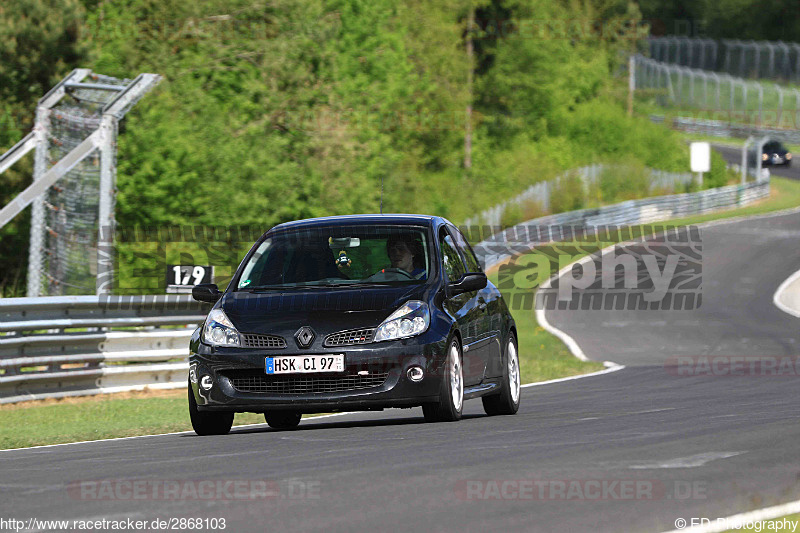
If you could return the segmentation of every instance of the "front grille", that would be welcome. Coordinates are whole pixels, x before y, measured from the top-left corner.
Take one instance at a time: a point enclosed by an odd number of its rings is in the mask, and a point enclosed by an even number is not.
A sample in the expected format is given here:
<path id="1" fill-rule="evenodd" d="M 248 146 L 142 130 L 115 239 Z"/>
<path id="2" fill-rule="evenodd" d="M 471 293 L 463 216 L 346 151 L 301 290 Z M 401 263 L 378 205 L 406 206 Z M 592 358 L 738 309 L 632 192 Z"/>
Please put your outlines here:
<path id="1" fill-rule="evenodd" d="M 275 335 L 253 334 L 243 334 L 244 340 L 244 347 L 249 348 L 264 348 L 271 349 L 286 348 L 286 342 L 284 338 Z"/>
<path id="2" fill-rule="evenodd" d="M 325 338 L 324 345 L 327 346 L 338 346 L 366 344 L 371 342 L 376 329 L 373 328 L 369 329 L 365 329 L 346 331 L 336 333 L 329 335 Z"/>
<path id="3" fill-rule="evenodd" d="M 268 394 L 310 394 L 340 392 L 374 388 L 383 385 L 388 377 L 388 372 L 371 372 L 367 375 L 349 374 L 332 376 L 269 376 L 260 371 L 230 371 L 221 373 L 228 378 L 233 386 L 238 392 Z"/>

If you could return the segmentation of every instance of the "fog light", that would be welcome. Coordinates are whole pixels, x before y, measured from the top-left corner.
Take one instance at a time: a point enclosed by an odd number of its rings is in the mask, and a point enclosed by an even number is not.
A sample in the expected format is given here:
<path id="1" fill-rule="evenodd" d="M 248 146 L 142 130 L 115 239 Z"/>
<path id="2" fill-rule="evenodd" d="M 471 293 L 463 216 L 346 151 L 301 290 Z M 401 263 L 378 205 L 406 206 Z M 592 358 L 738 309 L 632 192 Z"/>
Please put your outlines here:
<path id="1" fill-rule="evenodd" d="M 418 382 L 422 380 L 424 376 L 424 372 L 422 368 L 418 366 L 413 366 L 408 369 L 407 374 L 408 377 L 411 381 Z"/>
<path id="2" fill-rule="evenodd" d="M 213 381 L 210 375 L 204 375 L 200 380 L 200 385 L 203 390 L 207 391 L 211 389 L 213 385 Z"/>

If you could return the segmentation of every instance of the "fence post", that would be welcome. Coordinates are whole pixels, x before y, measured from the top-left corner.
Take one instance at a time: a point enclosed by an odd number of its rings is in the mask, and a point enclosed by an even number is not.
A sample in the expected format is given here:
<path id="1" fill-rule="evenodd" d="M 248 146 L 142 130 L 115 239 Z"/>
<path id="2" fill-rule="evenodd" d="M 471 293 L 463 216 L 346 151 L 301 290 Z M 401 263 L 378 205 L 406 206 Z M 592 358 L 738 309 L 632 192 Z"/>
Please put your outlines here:
<path id="1" fill-rule="evenodd" d="M 757 45 L 754 41 L 750 41 L 750 46 L 752 46 L 755 56 L 755 69 L 756 77 L 760 77 L 761 67 L 760 69 L 761 52 Z"/>
<path id="2" fill-rule="evenodd" d="M 730 67 L 732 51 L 734 45 L 733 45 L 732 41 L 728 40 L 723 40 L 723 45 L 725 49 L 725 60 L 723 68 L 725 72 L 730 72 Z"/>
<path id="3" fill-rule="evenodd" d="M 633 114 L 634 93 L 636 86 L 636 75 L 635 73 L 636 69 L 635 67 L 637 56 L 631 55 L 629 59 L 629 84 L 628 107 L 628 116 L 632 118 Z"/>
<path id="4" fill-rule="evenodd" d="M 29 248 L 29 255 L 27 285 L 27 297 L 39 297 L 42 293 L 42 280 L 45 222 L 44 199 L 42 195 L 32 201 L 31 226 Z M 33 180 L 35 181 L 41 178 L 47 170 L 48 164 L 48 148 L 49 110 L 46 106 L 39 105 L 36 111 L 36 120 L 34 130 L 36 138 L 36 145 L 34 159 Z"/>
<path id="5" fill-rule="evenodd" d="M 746 184 L 747 176 L 747 170 L 748 166 L 747 161 L 747 149 L 750 144 L 755 138 L 750 135 L 745 142 L 742 148 L 742 152 L 741 161 L 742 161 L 741 168 L 741 183 L 742 185 Z"/>
<path id="6" fill-rule="evenodd" d="M 739 69 L 740 77 L 746 77 L 747 73 L 746 62 L 746 47 L 744 42 L 740 42 L 741 53 L 740 54 L 740 60 Z"/>

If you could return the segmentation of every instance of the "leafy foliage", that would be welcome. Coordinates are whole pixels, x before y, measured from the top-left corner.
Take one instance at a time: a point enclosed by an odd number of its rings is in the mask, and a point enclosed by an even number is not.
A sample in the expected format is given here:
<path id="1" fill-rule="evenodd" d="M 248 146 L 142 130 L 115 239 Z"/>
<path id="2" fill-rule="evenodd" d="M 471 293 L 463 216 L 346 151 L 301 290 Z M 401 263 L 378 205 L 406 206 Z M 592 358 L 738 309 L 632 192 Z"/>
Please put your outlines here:
<path id="1" fill-rule="evenodd" d="M 159 72 L 166 80 L 128 115 L 119 141 L 117 219 L 121 227 L 164 225 L 252 225 L 266 229 L 279 222 L 305 217 L 378 211 L 382 197 L 384 212 L 423 212 L 447 216 L 456 222 L 561 171 L 595 161 L 627 161 L 672 170 L 685 167 L 684 147 L 673 133 L 642 118 L 628 119 L 616 94 L 619 83 L 614 77 L 620 58 L 642 35 L 621 23 L 640 18 L 636 6 L 620 0 L 414 0 L 206 0 L 197 3 L 180 0 L 17 0 L 9 7 L 0 7 L 0 52 L 12 62 L 0 64 L 0 108 L 3 116 L 32 116 L 35 99 L 68 70 L 79 64 L 111 76 L 128 77 L 141 72 Z M 26 222 L 2 230 L 0 257 L 17 257 L 26 240 Z M 0 175 L 0 201 L 9 199 L 24 187 L 29 166 L 20 165 L 18 174 Z M 473 102 L 473 167 L 463 168 L 466 107 Z M 10 147 L 31 125 L 6 129 L 0 145 Z M 18 21 L 22 12 L 58 17 L 67 24 L 54 24 L 49 18 Z M 40 35 L 29 53 L 19 53 L 25 35 Z M 119 248 L 126 261 L 141 262 L 127 243 Z M 592 24 L 598 20 L 623 30 L 604 33 Z M 465 51 L 467 38 L 473 39 L 475 54 L 471 59 Z M 467 31 L 469 9 L 475 9 L 475 27 Z M 473 87 L 466 85 L 470 69 L 475 74 Z M 565 195 L 564 209 L 578 201 Z"/>

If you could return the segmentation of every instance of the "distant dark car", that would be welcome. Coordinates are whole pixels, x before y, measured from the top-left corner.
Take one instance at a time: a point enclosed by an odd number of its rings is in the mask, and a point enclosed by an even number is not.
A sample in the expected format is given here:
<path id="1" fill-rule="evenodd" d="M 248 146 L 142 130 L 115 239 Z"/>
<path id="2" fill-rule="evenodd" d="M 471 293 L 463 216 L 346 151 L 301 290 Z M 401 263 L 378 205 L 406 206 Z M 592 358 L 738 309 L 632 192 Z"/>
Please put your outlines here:
<path id="1" fill-rule="evenodd" d="M 779 141 L 769 140 L 763 147 L 762 154 L 760 155 L 762 166 L 777 166 L 782 165 L 791 167 L 792 155 Z M 750 166 L 756 166 L 758 154 L 756 154 L 757 149 L 752 149 L 749 154 L 749 160 Z"/>
<path id="2" fill-rule="evenodd" d="M 214 285 L 197 285 L 193 290 L 194 299 L 215 303 L 203 326 L 194 331 L 190 346 L 189 410 L 193 429 L 200 435 L 229 433 L 235 412 L 263 412 L 270 427 L 287 429 L 299 425 L 302 414 L 421 406 L 427 421 L 453 421 L 461 419 L 463 400 L 481 397 L 487 414 L 515 414 L 520 403 L 520 374 L 515 323 L 499 291 L 487 279 L 470 245 L 456 227 L 443 218 L 417 215 L 358 215 L 304 220 L 275 226 L 258 240 L 242 262 L 224 293 Z"/>

